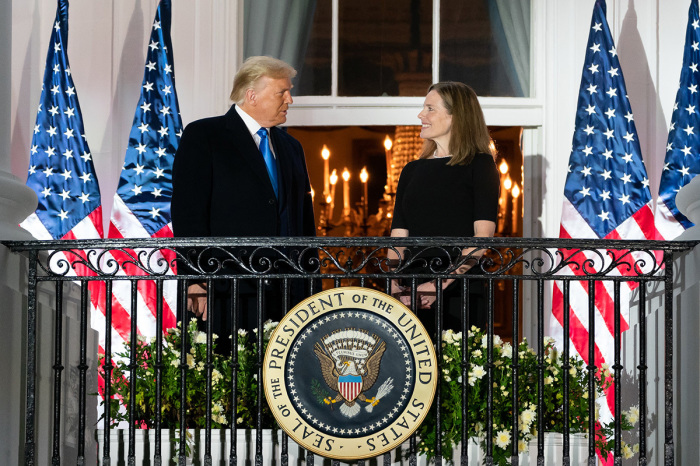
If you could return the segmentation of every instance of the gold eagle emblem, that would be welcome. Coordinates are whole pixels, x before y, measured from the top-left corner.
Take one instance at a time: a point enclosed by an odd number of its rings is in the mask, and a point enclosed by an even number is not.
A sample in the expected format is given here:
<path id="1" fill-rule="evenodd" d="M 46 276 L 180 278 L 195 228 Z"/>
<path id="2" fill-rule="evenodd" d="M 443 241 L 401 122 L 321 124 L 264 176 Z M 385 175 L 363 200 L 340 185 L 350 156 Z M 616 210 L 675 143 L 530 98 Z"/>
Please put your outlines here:
<path id="1" fill-rule="evenodd" d="M 364 394 L 374 386 L 380 372 L 381 361 L 386 349 L 386 343 L 377 337 L 363 330 L 351 329 L 342 329 L 325 336 L 314 345 L 314 351 L 319 361 L 324 381 L 331 390 L 336 393 L 335 397 L 325 397 L 324 402 L 329 405 L 342 401 L 340 412 L 347 417 L 354 417 L 362 410 L 357 401 L 369 403 L 366 408 L 369 413 L 393 387 L 393 382 L 391 378 L 386 381 L 374 397 L 368 398 Z"/>

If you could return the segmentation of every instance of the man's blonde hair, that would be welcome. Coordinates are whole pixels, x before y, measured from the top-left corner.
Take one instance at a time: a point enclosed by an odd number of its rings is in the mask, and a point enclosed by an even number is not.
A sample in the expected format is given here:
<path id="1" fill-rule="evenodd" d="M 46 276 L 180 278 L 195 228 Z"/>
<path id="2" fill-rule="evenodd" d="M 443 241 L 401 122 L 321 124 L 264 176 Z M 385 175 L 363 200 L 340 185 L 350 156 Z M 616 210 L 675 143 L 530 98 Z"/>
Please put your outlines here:
<path id="1" fill-rule="evenodd" d="M 254 56 L 246 59 L 234 77 L 233 89 L 229 98 L 239 106 L 243 101 L 247 90 L 256 86 L 260 78 L 267 77 L 274 79 L 288 78 L 291 79 L 295 77 L 297 73 L 295 69 L 290 65 L 283 61 L 269 56 Z"/>

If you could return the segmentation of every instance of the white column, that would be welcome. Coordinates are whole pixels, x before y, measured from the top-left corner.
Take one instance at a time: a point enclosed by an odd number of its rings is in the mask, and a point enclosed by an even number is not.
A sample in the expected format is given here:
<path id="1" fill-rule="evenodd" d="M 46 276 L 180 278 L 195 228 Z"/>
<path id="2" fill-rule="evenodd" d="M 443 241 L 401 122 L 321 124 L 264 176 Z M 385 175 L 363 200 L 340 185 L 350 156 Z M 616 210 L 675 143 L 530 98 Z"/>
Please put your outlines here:
<path id="1" fill-rule="evenodd" d="M 9 240 L 32 239 L 31 235 L 19 227 L 19 223 L 35 210 L 37 202 L 36 194 L 20 180 L 10 173 L 10 144 L 11 112 L 11 66 L 1 66 L 0 71 L 0 228 L 0 240 Z M 11 64 L 11 38 L 12 27 L 11 0 L 0 0 L 0 45 L 0 63 Z"/>
<path id="2" fill-rule="evenodd" d="M 687 230 L 675 239 L 682 240 L 696 240 L 700 239 L 700 177 L 695 176 L 690 183 L 681 188 L 676 197 L 676 203 L 679 210 L 695 225 Z"/>

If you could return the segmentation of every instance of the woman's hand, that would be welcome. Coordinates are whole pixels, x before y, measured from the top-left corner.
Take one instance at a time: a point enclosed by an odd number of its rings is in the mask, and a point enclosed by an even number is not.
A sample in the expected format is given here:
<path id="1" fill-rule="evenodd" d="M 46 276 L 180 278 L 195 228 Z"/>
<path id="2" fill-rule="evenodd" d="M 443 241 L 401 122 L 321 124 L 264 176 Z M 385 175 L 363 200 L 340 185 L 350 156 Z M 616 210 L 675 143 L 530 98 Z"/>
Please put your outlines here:
<path id="1" fill-rule="evenodd" d="M 202 283 L 188 285 L 187 294 L 187 310 L 193 313 L 197 317 L 201 317 L 202 321 L 207 321 L 207 291 L 206 284 Z"/>
<path id="2" fill-rule="evenodd" d="M 419 309 L 427 309 L 431 307 L 435 302 L 437 297 L 436 292 L 436 288 L 434 282 L 427 282 L 422 284 L 417 287 L 417 291 L 419 304 Z"/>
<path id="3" fill-rule="evenodd" d="M 416 288 L 417 296 L 418 309 L 427 309 L 432 306 L 436 299 L 435 285 L 429 281 L 420 285 Z M 404 287 L 392 282 L 392 296 L 399 300 L 406 306 L 411 307 L 411 287 Z"/>

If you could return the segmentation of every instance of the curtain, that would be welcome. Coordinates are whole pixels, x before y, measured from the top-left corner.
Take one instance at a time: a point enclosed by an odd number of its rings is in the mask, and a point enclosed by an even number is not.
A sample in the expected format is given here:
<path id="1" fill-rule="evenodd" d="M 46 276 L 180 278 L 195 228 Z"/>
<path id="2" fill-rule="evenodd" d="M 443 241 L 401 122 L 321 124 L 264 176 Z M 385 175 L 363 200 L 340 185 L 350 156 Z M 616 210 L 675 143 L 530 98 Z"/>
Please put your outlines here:
<path id="1" fill-rule="evenodd" d="M 530 97 L 530 33 L 531 27 L 530 18 L 531 0 L 489 0 L 491 24 L 498 50 L 507 71 L 509 79 L 517 97 Z"/>
<path id="2" fill-rule="evenodd" d="M 245 18 L 244 45 L 244 58 L 260 55 L 268 55 L 282 60 L 293 66 L 298 72 L 296 80 L 300 80 L 307 46 L 312 26 L 316 5 L 316 0 L 245 0 L 244 9 Z"/>

